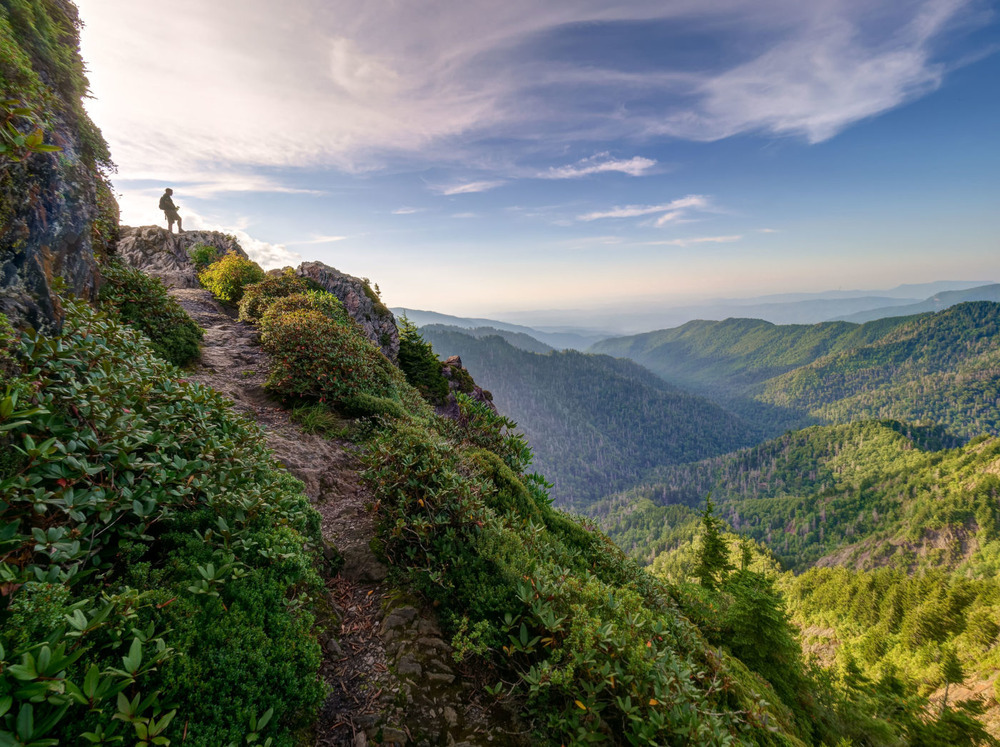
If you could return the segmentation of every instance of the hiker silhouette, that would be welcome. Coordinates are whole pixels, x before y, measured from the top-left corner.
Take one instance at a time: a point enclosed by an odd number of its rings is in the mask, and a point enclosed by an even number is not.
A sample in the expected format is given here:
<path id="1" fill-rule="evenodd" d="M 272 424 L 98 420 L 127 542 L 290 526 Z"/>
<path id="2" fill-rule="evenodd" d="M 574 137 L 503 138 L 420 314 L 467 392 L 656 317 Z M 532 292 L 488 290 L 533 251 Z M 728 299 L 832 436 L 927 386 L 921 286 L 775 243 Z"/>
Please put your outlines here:
<path id="1" fill-rule="evenodd" d="M 172 198 L 173 190 L 167 187 L 164 192 L 159 201 L 159 208 L 164 211 L 168 224 L 168 231 L 172 233 L 174 221 L 177 223 L 178 233 L 183 233 L 182 220 L 179 214 L 177 206 L 173 203 Z"/>

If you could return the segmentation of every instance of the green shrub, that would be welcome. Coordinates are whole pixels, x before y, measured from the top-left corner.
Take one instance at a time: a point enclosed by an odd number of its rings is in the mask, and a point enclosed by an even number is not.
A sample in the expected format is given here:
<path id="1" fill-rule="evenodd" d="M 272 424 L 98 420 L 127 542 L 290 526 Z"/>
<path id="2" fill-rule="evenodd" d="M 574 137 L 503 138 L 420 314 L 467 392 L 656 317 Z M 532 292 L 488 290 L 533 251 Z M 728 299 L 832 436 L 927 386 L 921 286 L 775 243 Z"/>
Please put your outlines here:
<path id="1" fill-rule="evenodd" d="M 218 248 L 214 246 L 203 244 L 198 244 L 188 248 L 187 253 L 191 262 L 194 266 L 197 272 L 200 273 L 208 267 L 218 261 L 224 256 L 224 252 Z"/>
<path id="2" fill-rule="evenodd" d="M 183 366 L 198 358 L 203 331 L 168 293 L 162 282 L 126 265 L 115 258 L 103 266 L 102 273 L 104 281 L 100 293 L 101 304 L 107 309 L 112 309 L 122 321 L 139 330 L 149 338 L 153 348 L 159 356 L 176 365 Z"/>
<path id="3" fill-rule="evenodd" d="M 17 472 L 0 475 L 0 583 L 5 591 L 0 623 L 0 742 L 46 744 L 80 744 L 102 739 L 135 743 L 144 729 L 153 737 L 205 747 L 246 741 L 251 717 L 274 709 L 265 737 L 282 747 L 293 747 L 295 733 L 312 721 L 323 694 L 316 676 L 321 653 L 312 633 L 311 599 L 323 592 L 312 563 L 319 544 L 319 520 L 298 482 L 275 465 L 259 428 L 233 413 L 223 397 L 206 386 L 175 380 L 176 369 L 156 357 L 143 336 L 79 302 L 67 301 L 63 333 L 55 339 L 32 333 L 23 338 L 20 355 L 32 370 L 35 403 L 26 409 L 0 397 L 0 423 L 23 461 Z"/>
<path id="4" fill-rule="evenodd" d="M 265 315 L 262 338 L 264 348 L 272 357 L 272 368 L 266 387 L 284 399 L 315 401 L 335 404 L 348 397 L 363 393 L 379 397 L 393 397 L 399 381 L 393 374 L 394 369 L 377 349 L 353 327 L 335 321 L 314 309 L 308 308 L 287 313 Z"/>
<path id="5" fill-rule="evenodd" d="M 199 273 L 198 277 L 203 286 L 212 292 L 215 297 L 224 302 L 234 304 L 238 304 L 242 298 L 246 286 L 263 281 L 265 274 L 261 267 L 251 260 L 242 257 L 234 253 L 228 253 L 216 262 L 211 264 Z"/>
<path id="6" fill-rule="evenodd" d="M 287 270 L 279 275 L 268 276 L 259 282 L 248 285 L 244 290 L 243 297 L 239 304 L 239 319 L 257 325 L 266 311 L 275 300 L 295 294 L 301 294 L 308 291 L 309 287 L 305 280 L 295 275 L 292 270 Z"/>
<path id="7" fill-rule="evenodd" d="M 361 392 L 342 399 L 338 407 L 346 415 L 353 417 L 380 417 L 402 419 L 408 416 L 407 410 L 398 401 L 385 397 L 376 396 Z"/>
<path id="8" fill-rule="evenodd" d="M 398 363 L 408 382 L 419 391 L 424 398 L 432 404 L 442 404 L 449 393 L 448 380 L 441 374 L 441 365 L 430 344 L 423 339 L 415 325 L 404 316 L 398 320 L 399 342 Z"/>
<path id="9" fill-rule="evenodd" d="M 283 315 L 294 311 L 309 310 L 317 311 L 328 318 L 341 324 L 354 329 L 359 335 L 363 334 L 354 319 L 348 314 L 341 301 L 333 294 L 323 291 L 308 291 L 304 293 L 297 293 L 279 298 L 271 303 L 261 317 L 260 322 L 262 333 L 266 335 L 271 322 Z"/>

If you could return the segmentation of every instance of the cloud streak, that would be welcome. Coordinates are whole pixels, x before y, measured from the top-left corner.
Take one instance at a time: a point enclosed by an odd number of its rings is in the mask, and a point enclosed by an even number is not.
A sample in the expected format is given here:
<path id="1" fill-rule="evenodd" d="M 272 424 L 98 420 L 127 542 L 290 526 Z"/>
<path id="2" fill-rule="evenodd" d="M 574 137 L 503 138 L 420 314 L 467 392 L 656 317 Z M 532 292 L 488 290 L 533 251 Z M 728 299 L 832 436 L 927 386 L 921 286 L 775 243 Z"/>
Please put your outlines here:
<path id="1" fill-rule="evenodd" d="M 483 180 L 443 187 L 434 188 L 435 191 L 442 195 L 448 196 L 464 194 L 478 193 L 488 191 L 501 186 L 506 183 L 506 180 Z"/>
<path id="2" fill-rule="evenodd" d="M 577 220 L 585 222 L 604 219 L 610 219 L 631 218 L 657 214 L 661 214 L 655 225 L 661 225 L 678 220 L 689 210 L 707 210 L 710 206 L 709 199 L 702 195 L 689 195 L 664 204 L 656 205 L 630 205 L 622 207 L 617 207 L 604 211 L 598 211 L 587 213 L 577 216 Z"/>
<path id="3" fill-rule="evenodd" d="M 674 239 L 643 242 L 644 246 L 669 246 L 684 247 L 701 244 L 710 243 L 732 243 L 742 240 L 743 235 L 725 235 L 721 236 L 716 236 Z"/>
<path id="4" fill-rule="evenodd" d="M 606 152 L 581 161 L 576 164 L 559 167 L 554 167 L 538 175 L 542 178 L 549 179 L 567 179 L 578 178 L 600 173 L 619 172 L 635 177 L 641 176 L 646 174 L 657 165 L 657 161 L 648 158 L 637 156 L 627 160 L 610 159 Z"/>

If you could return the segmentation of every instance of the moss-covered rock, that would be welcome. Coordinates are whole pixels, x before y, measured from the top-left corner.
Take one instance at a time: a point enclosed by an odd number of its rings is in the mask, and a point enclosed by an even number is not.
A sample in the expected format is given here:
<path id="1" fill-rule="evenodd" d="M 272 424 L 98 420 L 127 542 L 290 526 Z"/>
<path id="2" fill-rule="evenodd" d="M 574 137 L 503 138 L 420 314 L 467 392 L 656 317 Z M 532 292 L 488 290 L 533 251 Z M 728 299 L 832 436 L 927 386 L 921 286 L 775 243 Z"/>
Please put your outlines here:
<path id="1" fill-rule="evenodd" d="M 68 1 L 0 0 L 0 99 L 19 102 L 2 115 L 23 134 L 39 133 L 37 146 L 18 149 L 9 142 L 0 154 L 0 308 L 16 326 L 58 327 L 63 313 L 52 289 L 56 278 L 62 278 L 71 294 L 93 300 L 99 285 L 96 255 L 107 251 L 117 219 L 117 206 L 104 177 L 113 167 L 102 135 L 86 114 L 81 103 L 88 86 L 79 52 L 79 20 L 75 6 Z"/>

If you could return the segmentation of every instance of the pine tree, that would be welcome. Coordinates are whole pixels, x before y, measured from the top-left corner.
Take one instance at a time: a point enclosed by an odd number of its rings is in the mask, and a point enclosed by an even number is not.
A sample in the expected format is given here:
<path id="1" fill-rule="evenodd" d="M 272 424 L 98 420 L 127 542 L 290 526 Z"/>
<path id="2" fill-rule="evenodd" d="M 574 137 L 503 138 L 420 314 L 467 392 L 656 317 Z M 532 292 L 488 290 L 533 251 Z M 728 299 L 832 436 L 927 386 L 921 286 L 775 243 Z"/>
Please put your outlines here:
<path id="1" fill-rule="evenodd" d="M 949 647 L 944 650 L 941 665 L 941 673 L 945 686 L 945 691 L 942 702 L 941 711 L 942 715 L 947 707 L 948 692 L 951 684 L 959 684 L 964 681 L 965 675 L 960 662 L 953 648 Z"/>
<path id="2" fill-rule="evenodd" d="M 721 534 L 722 521 L 714 515 L 714 505 L 709 494 L 706 503 L 706 509 L 701 513 L 703 532 L 702 541 L 695 573 L 703 587 L 714 590 L 733 568 L 729 558 L 729 549 Z"/>

